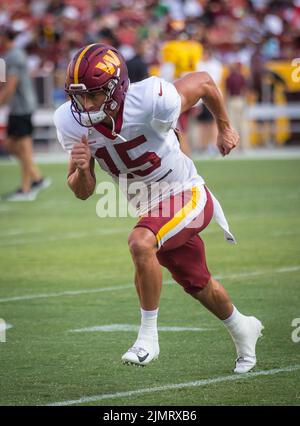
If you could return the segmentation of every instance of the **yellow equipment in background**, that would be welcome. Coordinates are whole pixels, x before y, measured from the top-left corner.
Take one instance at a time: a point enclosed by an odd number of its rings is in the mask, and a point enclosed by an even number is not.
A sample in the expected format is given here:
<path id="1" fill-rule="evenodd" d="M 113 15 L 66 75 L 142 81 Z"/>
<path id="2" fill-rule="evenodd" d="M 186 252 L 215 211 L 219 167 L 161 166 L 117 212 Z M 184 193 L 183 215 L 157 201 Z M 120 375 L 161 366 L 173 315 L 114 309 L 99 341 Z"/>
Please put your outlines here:
<path id="1" fill-rule="evenodd" d="M 203 49 L 202 45 L 198 42 L 194 40 L 171 40 L 167 42 L 163 45 L 161 54 L 162 56 L 162 60 L 164 63 L 168 62 L 174 64 L 174 79 L 178 78 L 189 72 L 192 72 L 196 70 L 198 64 L 202 57 Z"/>

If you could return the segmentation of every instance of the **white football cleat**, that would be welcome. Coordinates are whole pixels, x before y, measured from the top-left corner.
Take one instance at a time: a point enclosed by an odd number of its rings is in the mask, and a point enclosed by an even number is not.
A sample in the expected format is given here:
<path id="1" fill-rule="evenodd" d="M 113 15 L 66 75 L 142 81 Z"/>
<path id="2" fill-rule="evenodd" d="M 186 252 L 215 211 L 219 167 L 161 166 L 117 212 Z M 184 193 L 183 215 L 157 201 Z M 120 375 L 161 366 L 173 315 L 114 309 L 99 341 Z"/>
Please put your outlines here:
<path id="1" fill-rule="evenodd" d="M 143 366 L 147 365 L 152 361 L 158 358 L 159 352 L 159 346 L 158 341 L 149 343 L 147 342 L 139 342 L 137 341 L 122 357 L 123 364 L 124 363 L 134 364 Z"/>
<path id="2" fill-rule="evenodd" d="M 258 338 L 262 336 L 262 331 L 264 328 L 261 322 L 257 318 L 253 317 L 248 317 L 247 320 L 249 320 L 245 324 L 245 331 L 240 338 L 235 337 L 234 342 L 236 347 L 237 353 L 236 365 L 234 371 L 236 373 L 241 374 L 246 373 L 253 369 L 256 364 L 256 355 L 255 351 L 256 345 Z"/>
<path id="3" fill-rule="evenodd" d="M 236 359 L 236 366 L 234 370 L 235 373 L 241 374 L 249 372 L 256 364 L 256 358 L 255 356 L 253 357 L 241 356 Z"/>

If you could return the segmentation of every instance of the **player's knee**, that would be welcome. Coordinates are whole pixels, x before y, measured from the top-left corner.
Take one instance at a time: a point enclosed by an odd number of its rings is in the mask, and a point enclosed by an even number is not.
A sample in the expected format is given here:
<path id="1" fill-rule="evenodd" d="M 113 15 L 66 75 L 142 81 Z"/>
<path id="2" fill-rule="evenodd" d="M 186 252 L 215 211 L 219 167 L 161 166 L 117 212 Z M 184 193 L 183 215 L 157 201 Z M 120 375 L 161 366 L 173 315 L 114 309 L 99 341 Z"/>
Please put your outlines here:
<path id="1" fill-rule="evenodd" d="M 145 228 L 136 228 L 130 233 L 128 240 L 128 245 L 132 256 L 137 259 L 143 257 L 148 256 L 152 254 L 154 255 L 156 251 L 156 239 L 153 233 L 149 230 Z"/>
<path id="2" fill-rule="evenodd" d="M 153 246 L 144 241 L 139 240 L 132 238 L 129 242 L 129 246 L 130 252 L 132 256 L 135 260 L 144 260 L 149 259 L 149 256 L 154 255 L 154 250 Z"/>

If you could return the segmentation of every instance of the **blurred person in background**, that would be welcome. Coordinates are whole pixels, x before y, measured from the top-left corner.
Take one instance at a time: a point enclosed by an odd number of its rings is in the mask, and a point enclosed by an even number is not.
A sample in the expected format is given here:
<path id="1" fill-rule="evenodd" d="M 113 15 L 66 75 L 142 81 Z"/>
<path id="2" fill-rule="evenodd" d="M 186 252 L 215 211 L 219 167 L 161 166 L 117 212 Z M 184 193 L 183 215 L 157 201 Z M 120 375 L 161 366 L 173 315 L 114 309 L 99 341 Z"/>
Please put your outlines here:
<path id="1" fill-rule="evenodd" d="M 200 107 L 200 112 L 197 117 L 199 133 L 199 137 L 198 139 L 202 149 L 208 154 L 217 154 L 218 150 L 216 146 L 218 132 L 215 120 L 213 116 L 203 102 Z M 223 71 L 223 67 L 221 63 L 214 55 L 212 50 L 210 46 L 205 46 L 203 53 L 203 58 L 199 62 L 197 66 L 197 71 L 204 71 L 208 73 L 212 77 L 216 85 L 219 89 L 220 85 Z"/>
<path id="2" fill-rule="evenodd" d="M 149 77 L 147 64 L 144 60 L 144 45 L 143 41 L 138 41 L 134 47 L 128 45 L 126 51 L 124 47 L 119 49 L 125 58 L 130 82 L 133 83 L 137 82 Z"/>
<path id="3" fill-rule="evenodd" d="M 6 66 L 6 82 L 1 84 L 0 91 L 0 107 L 9 104 L 9 113 L 7 127 L 7 136 L 5 142 L 6 149 L 17 158 L 20 164 L 22 174 L 21 187 L 13 192 L 2 196 L 2 199 L 9 201 L 31 201 L 35 199 L 38 192 L 51 184 L 50 179 L 44 178 L 33 159 L 32 139 L 33 127 L 31 118 L 36 106 L 36 99 L 35 94 L 27 68 L 27 57 L 25 51 L 19 48 L 14 45 L 14 39 L 16 34 L 10 29 L 3 29 L 0 34 L 0 48 L 4 55 Z"/>
<path id="4" fill-rule="evenodd" d="M 226 89 L 226 99 L 228 114 L 233 126 L 238 132 L 240 136 L 240 149 L 249 149 L 249 139 L 247 122 L 246 111 L 247 102 L 246 98 L 247 88 L 247 82 L 242 70 L 242 65 L 238 62 L 231 64 L 229 74 L 226 79 L 225 83 Z"/>
<path id="5" fill-rule="evenodd" d="M 256 104 L 264 104 L 266 105 L 273 104 L 273 99 L 272 76 L 266 65 L 266 59 L 262 52 L 262 45 L 257 44 L 254 52 L 251 58 L 250 77 L 250 87 L 253 93 Z M 274 140 L 274 132 L 276 129 L 273 119 L 263 118 L 257 118 L 255 124 L 259 138 L 258 139 L 258 145 L 262 145 L 273 146 Z"/>
<path id="6" fill-rule="evenodd" d="M 162 61 L 160 73 L 160 76 L 166 80 L 172 82 L 177 79 L 184 76 L 190 72 L 196 71 L 197 65 L 202 57 L 203 49 L 202 44 L 192 38 L 192 35 L 187 32 L 186 23 L 184 20 L 171 20 L 168 25 L 168 40 L 163 44 L 161 53 Z M 191 109 L 181 114 L 179 118 L 177 133 L 178 140 L 182 151 L 189 157 L 191 157 L 191 149 L 188 140 L 188 126 Z"/>
<path id="7" fill-rule="evenodd" d="M 255 44 L 255 49 L 251 57 L 250 64 L 250 79 L 251 87 L 254 92 L 256 103 L 263 103 L 263 77 L 265 69 L 265 59 L 261 51 L 261 47 L 259 44 Z"/>

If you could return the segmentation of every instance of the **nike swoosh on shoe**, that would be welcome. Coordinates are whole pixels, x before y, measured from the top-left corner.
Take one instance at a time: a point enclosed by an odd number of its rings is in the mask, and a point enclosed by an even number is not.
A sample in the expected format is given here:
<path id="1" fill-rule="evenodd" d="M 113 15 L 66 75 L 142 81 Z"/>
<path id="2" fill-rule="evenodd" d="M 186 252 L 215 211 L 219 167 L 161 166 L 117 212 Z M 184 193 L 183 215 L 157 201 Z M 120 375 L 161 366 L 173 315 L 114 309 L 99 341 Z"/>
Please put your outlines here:
<path id="1" fill-rule="evenodd" d="M 139 362 L 142 362 L 146 360 L 149 355 L 149 353 L 145 354 L 147 355 L 140 357 L 142 356 L 137 355 L 137 356 L 139 360 Z"/>

